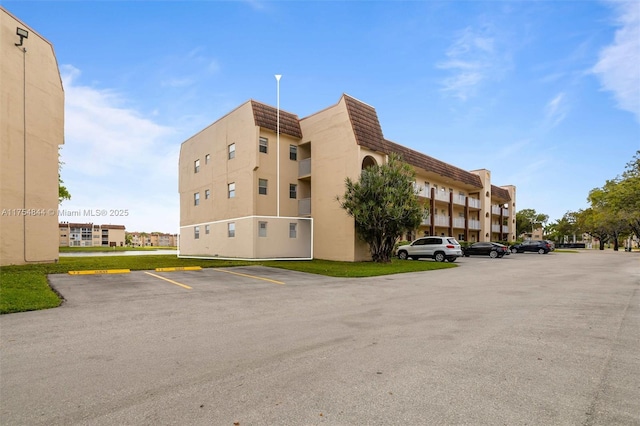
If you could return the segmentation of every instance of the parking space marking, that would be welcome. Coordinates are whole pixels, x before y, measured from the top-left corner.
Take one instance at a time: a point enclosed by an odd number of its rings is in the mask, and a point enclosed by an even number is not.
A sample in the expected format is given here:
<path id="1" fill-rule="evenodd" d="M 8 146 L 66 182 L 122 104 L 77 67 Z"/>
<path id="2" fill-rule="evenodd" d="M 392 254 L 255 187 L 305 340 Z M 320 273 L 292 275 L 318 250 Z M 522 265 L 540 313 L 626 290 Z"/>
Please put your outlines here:
<path id="1" fill-rule="evenodd" d="M 191 290 L 193 288 L 189 286 L 184 284 L 182 284 L 177 282 L 163 277 L 146 271 L 144 271 L 145 274 L 164 280 L 178 286 Z"/>
<path id="2" fill-rule="evenodd" d="M 159 272 L 166 272 L 185 271 L 191 271 L 202 270 L 202 267 L 198 266 L 188 266 L 186 267 L 174 267 L 158 268 L 154 269 Z"/>
<path id="3" fill-rule="evenodd" d="M 130 269 L 110 269 L 106 270 L 88 270 L 72 271 L 68 271 L 69 276 L 70 275 L 84 275 L 107 274 L 115 274 L 130 273 Z"/>
<path id="4" fill-rule="evenodd" d="M 213 270 L 227 273 L 245 277 L 261 280 L 271 282 L 277 284 L 282 285 L 286 284 L 283 282 L 274 280 L 267 278 L 251 275 L 235 272 L 230 271 L 218 268 L 213 268 Z"/>

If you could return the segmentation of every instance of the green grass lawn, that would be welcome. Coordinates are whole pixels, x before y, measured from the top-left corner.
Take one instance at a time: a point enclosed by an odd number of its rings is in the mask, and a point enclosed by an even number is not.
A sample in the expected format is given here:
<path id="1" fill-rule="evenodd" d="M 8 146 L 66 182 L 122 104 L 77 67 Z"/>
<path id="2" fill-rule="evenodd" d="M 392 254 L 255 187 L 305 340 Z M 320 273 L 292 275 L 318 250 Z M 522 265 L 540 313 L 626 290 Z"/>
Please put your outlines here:
<path id="1" fill-rule="evenodd" d="M 92 246 L 90 247 L 59 247 L 59 252 L 62 253 L 87 252 L 111 252 L 134 251 L 145 251 L 168 250 L 176 250 L 178 247 L 153 247 L 149 246 L 143 247 L 136 247 L 122 246 L 112 247 Z"/>
<path id="2" fill-rule="evenodd" d="M 304 261 L 255 261 L 190 259 L 178 258 L 174 255 L 146 255 L 138 256 L 61 257 L 59 263 L 7 266 L 0 268 L 0 314 L 20 312 L 58 307 L 62 300 L 48 285 L 47 274 L 69 273 L 69 271 L 80 270 L 126 269 L 135 270 L 151 270 L 162 267 L 200 266 L 204 268 L 214 267 L 227 267 L 253 265 L 260 265 L 336 277 L 364 277 L 441 269 L 455 267 L 455 264 L 429 261 L 403 261 L 396 259 L 387 264 L 379 264 L 372 262 L 340 262 L 320 260 Z"/>

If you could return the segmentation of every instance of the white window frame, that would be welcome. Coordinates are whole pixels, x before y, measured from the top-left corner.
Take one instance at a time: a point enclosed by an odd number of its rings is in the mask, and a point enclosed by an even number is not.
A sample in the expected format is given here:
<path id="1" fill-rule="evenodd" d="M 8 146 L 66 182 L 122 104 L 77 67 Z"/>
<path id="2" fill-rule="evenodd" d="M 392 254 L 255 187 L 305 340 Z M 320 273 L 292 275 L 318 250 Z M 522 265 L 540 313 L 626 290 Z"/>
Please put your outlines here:
<path id="1" fill-rule="evenodd" d="M 234 143 L 228 145 L 228 159 L 230 160 L 234 158 L 235 158 L 236 147 Z"/>
<path id="2" fill-rule="evenodd" d="M 194 173 L 199 173 L 200 165 L 200 160 L 198 159 L 194 161 Z"/>
<path id="3" fill-rule="evenodd" d="M 205 191 L 205 199 L 209 199 L 210 197 L 210 191 L 211 190 L 207 189 Z"/>
<path id="4" fill-rule="evenodd" d="M 228 237 L 230 238 L 234 238 L 235 236 L 235 222 L 229 222 L 228 225 Z"/>
<path id="5" fill-rule="evenodd" d="M 200 226 L 195 226 L 194 229 L 194 239 L 199 239 L 200 233 Z"/>
<path id="6" fill-rule="evenodd" d="M 236 192 L 235 186 L 235 182 L 232 182 L 228 184 L 228 198 L 235 198 L 235 190 Z"/>
<path id="7" fill-rule="evenodd" d="M 297 146 L 295 145 L 289 145 L 289 159 L 293 161 L 297 161 Z"/>
<path id="8" fill-rule="evenodd" d="M 268 180 L 259 178 L 258 187 L 258 194 L 261 195 L 268 195 Z"/>
<path id="9" fill-rule="evenodd" d="M 263 137 L 259 137 L 259 152 L 262 153 L 268 154 L 268 138 Z"/>
<path id="10" fill-rule="evenodd" d="M 290 184 L 289 193 L 289 198 L 292 199 L 297 199 L 297 191 L 298 185 L 296 184 Z M 292 196 L 293 194 L 293 198 Z"/>
<path id="11" fill-rule="evenodd" d="M 194 206 L 199 206 L 200 196 L 199 192 L 195 192 L 197 193 L 194 193 Z"/>
<path id="12" fill-rule="evenodd" d="M 297 239 L 297 223 L 293 222 L 294 223 L 289 223 L 289 238 L 295 239 L 296 237 Z"/>

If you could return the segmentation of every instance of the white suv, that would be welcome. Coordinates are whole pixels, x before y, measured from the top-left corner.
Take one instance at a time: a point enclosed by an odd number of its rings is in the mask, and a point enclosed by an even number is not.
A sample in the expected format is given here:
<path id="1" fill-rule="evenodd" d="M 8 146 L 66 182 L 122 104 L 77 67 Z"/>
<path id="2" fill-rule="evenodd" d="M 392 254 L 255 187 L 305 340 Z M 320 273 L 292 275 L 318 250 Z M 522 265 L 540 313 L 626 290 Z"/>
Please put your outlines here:
<path id="1" fill-rule="evenodd" d="M 398 247 L 396 254 L 401 259 L 418 259 L 422 257 L 430 257 L 437 261 L 442 262 L 446 260 L 453 263 L 457 258 L 462 256 L 462 251 L 460 245 L 454 237 L 424 237 L 415 240 L 410 244 Z"/>

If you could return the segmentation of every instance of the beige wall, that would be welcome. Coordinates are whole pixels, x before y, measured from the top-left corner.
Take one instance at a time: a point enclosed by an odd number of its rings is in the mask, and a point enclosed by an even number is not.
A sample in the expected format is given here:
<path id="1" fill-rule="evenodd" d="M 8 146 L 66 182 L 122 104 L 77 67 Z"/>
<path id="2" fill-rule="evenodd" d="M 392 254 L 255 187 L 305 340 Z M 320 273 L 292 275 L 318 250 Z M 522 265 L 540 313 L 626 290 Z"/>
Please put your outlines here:
<path id="1" fill-rule="evenodd" d="M 58 259 L 59 234 L 57 213 L 58 203 L 58 148 L 64 141 L 64 95 L 56 58 L 51 44 L 26 25 L 0 7 L 0 101 L 0 210 L 4 213 L 0 218 L 0 265 L 21 264 L 31 262 L 52 262 Z M 30 32 L 20 48 L 14 45 L 20 41 L 15 31 L 17 26 Z"/>
<path id="2" fill-rule="evenodd" d="M 357 181 L 361 170 L 361 160 L 364 156 L 355 140 L 344 99 L 342 97 L 338 104 L 300 120 L 303 135 L 308 135 L 311 142 L 311 166 L 312 170 L 311 187 L 311 207 L 314 220 L 314 255 L 318 258 L 330 260 L 369 260 L 370 256 L 367 250 L 362 250 L 363 246 L 357 239 L 353 221 L 336 201 L 336 196 L 343 196 L 345 189 L 345 179 L 349 177 Z"/>

